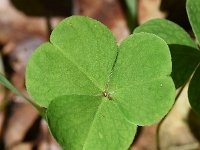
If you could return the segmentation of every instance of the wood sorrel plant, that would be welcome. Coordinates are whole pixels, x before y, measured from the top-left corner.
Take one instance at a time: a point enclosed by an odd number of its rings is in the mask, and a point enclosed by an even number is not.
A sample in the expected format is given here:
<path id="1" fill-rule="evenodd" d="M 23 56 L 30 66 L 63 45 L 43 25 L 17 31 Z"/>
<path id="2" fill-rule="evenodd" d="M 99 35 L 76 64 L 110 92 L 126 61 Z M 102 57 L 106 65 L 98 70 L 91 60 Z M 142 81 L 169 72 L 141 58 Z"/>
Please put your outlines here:
<path id="1" fill-rule="evenodd" d="M 172 69 L 171 58 L 169 49 L 165 41 L 153 34 L 147 33 L 139 33 L 131 35 L 118 46 L 111 32 L 101 23 L 90 18 L 77 16 L 72 16 L 61 22 L 53 31 L 50 38 L 50 41 L 40 46 L 33 54 L 27 66 L 26 73 L 26 85 L 28 92 L 38 105 L 46 108 L 44 113 L 43 109 L 38 108 L 46 119 L 52 134 L 64 149 L 69 150 L 127 150 L 133 140 L 138 125 L 142 126 L 152 124 L 158 121 L 167 114 L 174 102 L 175 94 L 175 87 L 172 79 L 170 76 Z"/>
<path id="2" fill-rule="evenodd" d="M 188 91 L 188 95 L 191 106 L 196 113 L 200 114 L 200 58 L 200 53 L 198 45 L 200 44 L 200 8 L 200 0 L 187 0 L 186 9 L 187 7 L 187 13 L 193 30 L 197 40 L 196 44 L 185 31 L 179 26 L 173 22 L 162 19 L 155 19 L 147 22 L 135 29 L 134 33 L 138 33 L 143 32 L 152 33 L 157 35 L 166 41 L 169 46 L 171 52 L 172 58 L 173 69 L 172 70 L 172 77 L 175 83 L 176 88 L 178 88 L 188 81 L 191 75 L 194 73 L 190 82 Z"/>

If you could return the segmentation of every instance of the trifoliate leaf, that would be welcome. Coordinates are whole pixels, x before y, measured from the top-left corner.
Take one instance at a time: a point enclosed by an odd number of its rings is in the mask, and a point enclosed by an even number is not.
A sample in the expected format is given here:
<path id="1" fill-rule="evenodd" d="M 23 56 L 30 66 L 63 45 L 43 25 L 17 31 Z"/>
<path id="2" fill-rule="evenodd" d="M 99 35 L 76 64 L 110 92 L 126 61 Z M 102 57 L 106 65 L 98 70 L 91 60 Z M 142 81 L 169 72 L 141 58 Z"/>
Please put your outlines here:
<path id="1" fill-rule="evenodd" d="M 155 19 L 147 22 L 135 29 L 134 33 L 144 32 L 156 34 L 157 35 L 166 41 L 169 46 L 172 58 L 172 77 L 175 83 L 176 87 L 177 88 L 184 84 L 189 78 L 190 77 L 197 66 L 200 60 L 200 53 L 197 49 L 197 47 L 195 44 L 186 32 L 181 27 L 174 23 L 173 22 L 162 19 Z"/>
<path id="2" fill-rule="evenodd" d="M 149 33 L 140 33 L 130 36 L 118 47 L 114 38 L 110 31 L 102 24 L 94 20 L 84 17 L 73 16 L 61 22 L 54 30 L 50 39 L 51 42 L 44 44 L 38 48 L 29 61 L 26 72 L 26 85 L 31 96 L 40 104 L 48 108 L 47 114 L 47 118 L 51 132 L 64 149 L 71 150 L 98 150 L 107 149 L 126 150 L 129 146 L 134 136 L 137 125 L 144 125 L 151 124 L 159 120 L 169 111 L 173 103 L 175 92 L 175 88 L 170 75 L 172 67 L 170 54 L 168 46 L 161 38 Z"/>
<path id="3" fill-rule="evenodd" d="M 197 39 L 199 44 L 200 44 L 200 21 L 199 17 L 200 11 L 200 0 L 187 0 L 186 6 L 187 10 L 187 12 L 191 25 Z"/>

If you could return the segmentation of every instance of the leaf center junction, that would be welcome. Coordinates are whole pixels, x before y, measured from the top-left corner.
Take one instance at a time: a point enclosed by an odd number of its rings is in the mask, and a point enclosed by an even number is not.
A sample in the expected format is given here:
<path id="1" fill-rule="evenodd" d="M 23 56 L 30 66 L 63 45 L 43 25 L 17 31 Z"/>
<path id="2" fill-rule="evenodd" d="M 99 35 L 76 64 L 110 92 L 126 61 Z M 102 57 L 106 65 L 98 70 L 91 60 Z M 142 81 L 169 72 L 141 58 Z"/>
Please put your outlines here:
<path id="1" fill-rule="evenodd" d="M 103 96 L 108 98 L 108 100 L 112 100 L 111 94 L 107 91 L 104 91 L 103 94 Z"/>

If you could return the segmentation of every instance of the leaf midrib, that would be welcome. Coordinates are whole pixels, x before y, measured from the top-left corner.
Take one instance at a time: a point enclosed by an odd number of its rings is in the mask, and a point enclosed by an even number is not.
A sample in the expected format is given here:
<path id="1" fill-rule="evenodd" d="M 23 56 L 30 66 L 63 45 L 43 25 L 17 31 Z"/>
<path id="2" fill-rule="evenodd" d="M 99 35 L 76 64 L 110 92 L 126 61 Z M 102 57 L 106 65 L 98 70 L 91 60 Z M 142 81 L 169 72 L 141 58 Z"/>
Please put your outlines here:
<path id="1" fill-rule="evenodd" d="M 89 128 L 88 133 L 86 137 L 83 145 L 82 150 L 85 150 L 85 146 L 87 142 L 90 135 L 92 129 L 94 125 L 97 115 L 100 110 L 100 109 L 103 104 L 104 103 L 103 98 L 102 98 L 100 103 L 94 116 L 94 118 Z"/>
<path id="2" fill-rule="evenodd" d="M 91 80 L 91 84 L 92 82 L 93 84 L 97 89 L 101 91 L 102 89 L 98 84 L 98 83 L 94 78 L 89 76 L 80 66 L 79 68 L 79 65 L 74 62 L 74 61 L 70 59 L 68 55 L 67 55 L 63 52 L 62 52 L 61 48 L 52 42 L 49 43 L 52 44 L 55 48 L 59 50 L 59 52 L 63 54 L 64 57 L 68 60 L 81 72 L 87 77 L 90 82 Z"/>

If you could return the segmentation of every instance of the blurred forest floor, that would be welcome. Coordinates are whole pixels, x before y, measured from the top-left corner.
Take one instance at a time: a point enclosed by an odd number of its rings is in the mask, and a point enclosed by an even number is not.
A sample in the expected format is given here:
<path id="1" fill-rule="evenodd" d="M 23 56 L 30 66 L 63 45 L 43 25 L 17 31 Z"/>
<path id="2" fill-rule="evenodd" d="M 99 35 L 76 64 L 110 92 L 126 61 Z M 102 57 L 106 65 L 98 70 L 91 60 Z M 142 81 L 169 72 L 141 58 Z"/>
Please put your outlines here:
<path id="1" fill-rule="evenodd" d="M 47 25 L 47 21 L 45 17 L 31 17 L 16 9 L 9 0 L 0 0 L 0 72 L 6 75 L 13 84 L 22 92 L 26 95 L 25 82 L 25 67 L 29 57 L 36 47 L 42 43 L 48 40 L 49 34 Z M 38 114 L 35 109 L 19 97 L 14 95 L 10 92 L 0 85 L 0 150 L 61 150 L 49 133 L 47 125 Z M 176 103 L 174 107 L 165 121 L 162 126 L 160 134 L 161 146 L 163 150 L 196 150 L 200 149 L 199 145 L 200 135 L 200 119 L 192 112 L 188 103 L 187 94 L 187 85 Z M 111 29 L 114 35 L 119 43 L 131 33 L 129 30 L 127 23 L 126 11 L 120 0 L 74 0 L 73 4 L 72 14 L 89 16 L 102 22 Z M 161 0 L 138 0 L 138 23 L 141 24 L 153 18 L 163 18 L 167 16 L 167 13 L 161 12 L 160 9 Z M 130 149 L 139 150 L 156 150 L 156 130 L 157 124 L 154 125 L 140 128 L 136 139 Z M 50 23 L 54 28 L 64 17 L 52 17 Z"/>

